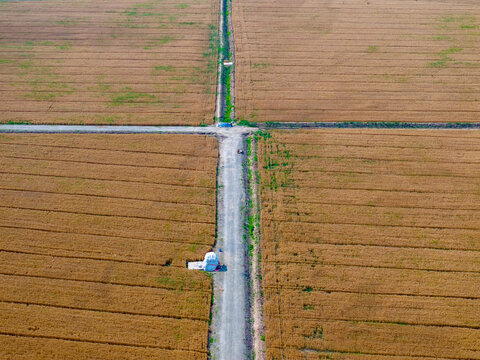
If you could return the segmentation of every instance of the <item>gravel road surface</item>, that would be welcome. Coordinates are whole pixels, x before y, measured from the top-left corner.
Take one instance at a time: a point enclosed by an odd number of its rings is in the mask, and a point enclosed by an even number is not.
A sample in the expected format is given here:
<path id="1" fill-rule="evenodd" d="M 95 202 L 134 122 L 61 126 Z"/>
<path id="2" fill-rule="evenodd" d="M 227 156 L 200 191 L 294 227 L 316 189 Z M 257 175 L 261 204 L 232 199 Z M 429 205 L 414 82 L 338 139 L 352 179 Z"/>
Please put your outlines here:
<path id="1" fill-rule="evenodd" d="M 245 233 L 243 226 L 245 219 L 246 188 L 244 182 L 243 165 L 245 161 L 245 155 L 237 153 L 238 149 L 245 150 L 245 139 L 241 132 L 236 131 L 220 139 L 220 150 L 218 182 L 219 187 L 218 204 L 218 235 L 215 250 L 220 256 L 220 261 L 227 266 L 227 271 L 214 274 L 214 308 L 211 339 L 212 343 L 211 349 L 212 359 L 220 360 L 249 359 L 249 316 L 250 312 L 248 308 L 248 271 L 247 246 L 243 237 Z M 218 252 L 221 247 L 222 252 Z"/>

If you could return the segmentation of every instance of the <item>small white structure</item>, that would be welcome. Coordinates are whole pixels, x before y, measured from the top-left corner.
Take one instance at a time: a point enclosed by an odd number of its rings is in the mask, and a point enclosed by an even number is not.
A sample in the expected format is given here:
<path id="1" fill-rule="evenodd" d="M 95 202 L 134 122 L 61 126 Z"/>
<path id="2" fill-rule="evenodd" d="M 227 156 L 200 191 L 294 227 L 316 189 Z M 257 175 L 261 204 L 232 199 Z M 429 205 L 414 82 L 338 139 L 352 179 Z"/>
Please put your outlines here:
<path id="1" fill-rule="evenodd" d="M 224 66 L 227 67 L 233 66 L 233 62 L 228 60 L 224 60 L 223 63 Z"/>
<path id="2" fill-rule="evenodd" d="M 206 254 L 203 262 L 203 267 L 205 271 L 215 271 L 218 265 L 220 264 L 219 261 L 217 254 L 213 252 L 210 252 Z"/>
<path id="3" fill-rule="evenodd" d="M 211 271 L 215 271 L 217 267 L 220 263 L 217 254 L 213 252 L 208 252 L 205 256 L 204 260 L 202 261 L 190 262 L 189 261 L 187 265 L 189 270 L 198 270 Z"/>

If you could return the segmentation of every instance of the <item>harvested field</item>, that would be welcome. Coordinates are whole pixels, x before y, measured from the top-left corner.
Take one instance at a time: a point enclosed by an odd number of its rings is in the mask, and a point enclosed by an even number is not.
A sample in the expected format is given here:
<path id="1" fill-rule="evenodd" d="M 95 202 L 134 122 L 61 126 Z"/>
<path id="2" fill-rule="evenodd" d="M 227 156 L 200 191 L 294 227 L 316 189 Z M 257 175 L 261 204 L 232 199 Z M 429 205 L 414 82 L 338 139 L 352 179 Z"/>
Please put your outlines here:
<path id="1" fill-rule="evenodd" d="M 31 359 L 73 358 L 80 359 L 207 359 L 207 336 L 210 316 L 211 278 L 204 273 L 188 271 L 185 267 L 187 260 L 199 260 L 212 248 L 215 237 L 215 207 L 217 148 L 216 139 L 194 135 L 68 135 L 0 134 L 0 289 L 0 358 Z"/>
<path id="2" fill-rule="evenodd" d="M 42 0 L 10 1 L 0 1 L 0 96 L 0 123 L 100 124 L 158 124 L 195 125 L 212 122 L 214 111 L 218 38 L 217 29 L 219 3 L 215 0 L 154 0 L 141 3 L 133 0 L 107 1 Z"/>
<path id="3" fill-rule="evenodd" d="M 260 139 L 259 160 L 261 191 L 262 268 L 267 355 L 269 359 L 480 359 L 480 236 L 480 131 L 430 130 L 339 130 L 275 131 Z"/>
<path id="4" fill-rule="evenodd" d="M 235 30 L 236 66 L 236 107 L 237 117 L 256 122 L 300 122 L 362 121 L 387 122 L 395 121 L 436 122 L 478 122 L 480 116 L 480 2 L 476 0 L 353 0 L 305 1 L 273 0 L 260 1 L 234 0 L 232 13 Z"/>

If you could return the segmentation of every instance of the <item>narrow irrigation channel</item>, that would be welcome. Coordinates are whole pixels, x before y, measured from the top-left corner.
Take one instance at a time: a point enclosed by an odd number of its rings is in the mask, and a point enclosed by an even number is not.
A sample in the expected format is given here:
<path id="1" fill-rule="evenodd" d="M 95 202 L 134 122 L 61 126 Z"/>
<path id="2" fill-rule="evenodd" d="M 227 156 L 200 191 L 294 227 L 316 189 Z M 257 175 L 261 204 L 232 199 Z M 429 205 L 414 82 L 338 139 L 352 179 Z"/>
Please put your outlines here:
<path id="1" fill-rule="evenodd" d="M 219 54 L 218 65 L 217 92 L 215 116 L 215 122 L 231 122 L 235 120 L 234 93 L 235 70 L 234 43 L 233 29 L 231 19 L 231 0 L 220 0 L 219 33 Z"/>
<path id="2" fill-rule="evenodd" d="M 266 355 L 265 340 L 265 330 L 263 308 L 263 297 L 261 267 L 260 221 L 260 205 L 259 178 L 257 148 L 258 150 L 258 133 L 247 138 L 247 162 L 248 184 L 248 225 L 249 247 L 250 283 L 250 302 L 251 330 L 252 338 L 251 342 L 252 348 L 252 357 L 256 360 L 264 360 Z"/>

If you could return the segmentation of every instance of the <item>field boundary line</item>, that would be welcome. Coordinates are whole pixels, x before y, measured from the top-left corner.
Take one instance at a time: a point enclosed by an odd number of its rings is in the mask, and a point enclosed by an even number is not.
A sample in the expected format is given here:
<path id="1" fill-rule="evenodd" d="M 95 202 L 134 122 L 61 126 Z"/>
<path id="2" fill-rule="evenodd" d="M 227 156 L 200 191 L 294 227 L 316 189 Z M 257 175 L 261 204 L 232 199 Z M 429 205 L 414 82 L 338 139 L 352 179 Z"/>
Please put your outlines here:
<path id="1" fill-rule="evenodd" d="M 283 129 L 320 129 L 324 128 L 347 129 L 380 129 L 384 130 L 391 129 L 416 129 L 420 130 L 435 129 L 444 130 L 480 129 L 480 123 L 443 122 L 388 122 L 383 122 L 275 122 L 253 123 L 249 124 L 253 127 L 264 130 Z M 366 110 L 357 110 L 361 112 Z M 405 110 L 409 112 L 414 110 Z M 449 112 L 441 110 L 440 112 Z M 470 111 L 474 113 L 478 111 Z"/>
<path id="2" fill-rule="evenodd" d="M 351 291 L 347 290 L 332 289 L 312 288 L 312 292 L 335 293 L 342 293 L 357 294 L 372 295 L 395 296 L 421 297 L 430 298 L 460 299 L 471 300 L 480 300 L 480 295 L 479 297 L 469 296 L 453 296 L 445 295 L 423 294 L 400 293 L 382 292 Z M 300 287 L 296 286 L 282 285 L 272 285 L 270 286 L 264 286 L 265 289 L 274 290 L 280 292 L 283 290 L 296 290 L 298 291 Z"/>
<path id="3" fill-rule="evenodd" d="M 146 184 L 164 186 L 168 186 L 182 188 L 189 188 L 210 189 L 214 189 L 214 186 L 210 186 L 192 185 L 192 186 L 177 184 L 173 184 L 158 182 L 144 181 L 140 181 L 120 179 L 107 179 L 87 177 L 73 176 L 60 175 L 48 174 L 35 173 L 17 172 L 8 172 L 0 170 L 0 174 L 9 175 L 22 175 L 44 177 L 60 178 L 77 179 L 105 182 L 114 182 L 129 183 Z"/>
<path id="4" fill-rule="evenodd" d="M 130 347 L 139 348 L 153 348 L 172 351 L 183 351 L 204 354 L 206 354 L 206 351 L 180 348 L 167 347 L 163 347 L 158 345 L 148 344 L 143 345 L 137 344 L 132 344 L 112 341 L 94 340 L 75 338 L 61 337 L 57 336 L 41 335 L 19 333 L 9 332 L 0 331 L 0 335 L 4 335 L 18 337 L 42 338 L 45 339 L 52 339 L 69 341 L 85 343 L 110 345 Z"/>
<path id="5" fill-rule="evenodd" d="M 332 222 L 310 221 L 304 221 L 296 222 L 292 220 L 282 219 L 273 219 L 272 217 L 271 221 L 272 220 L 283 223 L 301 223 L 306 224 L 339 225 L 350 225 L 371 226 L 384 227 L 407 228 L 412 228 L 416 229 L 420 228 L 431 229 L 436 229 L 443 230 L 441 229 L 454 230 L 466 230 L 479 231 L 480 228 L 458 227 L 453 227 L 422 225 L 397 225 L 385 224 L 363 223 Z"/>
<path id="6" fill-rule="evenodd" d="M 358 191 L 367 191 L 390 192 L 414 193 L 423 194 L 451 194 L 449 195 L 462 194 L 464 195 L 469 194 L 475 194 L 475 192 L 461 191 L 440 191 L 442 192 L 434 191 L 421 190 L 395 189 L 391 189 L 369 188 L 357 188 L 353 187 L 349 188 L 343 187 L 328 187 L 320 186 L 302 185 L 302 188 L 314 189 L 333 190 L 344 190 L 349 191 L 347 190 Z"/>
<path id="7" fill-rule="evenodd" d="M 24 210 L 44 212 L 59 213 L 71 214 L 91 216 L 107 217 L 126 218 L 135 219 L 150 220 L 162 222 L 184 223 L 201 224 L 208 225 L 215 224 L 215 221 L 207 222 L 209 221 L 193 221 L 173 219 L 160 218 L 156 218 L 144 216 L 124 215 L 105 214 L 99 213 L 93 213 L 76 211 L 60 210 L 58 209 L 52 210 L 37 208 L 24 207 L 18 206 L 0 205 L 0 208 L 9 209 Z"/>
<path id="8" fill-rule="evenodd" d="M 183 168 L 170 167 L 160 166 L 138 165 L 131 164 L 109 163 L 96 162 L 92 161 L 88 161 L 65 159 L 56 159 L 40 157 L 36 158 L 34 157 L 20 156 L 16 156 L 0 155 L 0 158 L 13 159 L 18 159 L 40 161 L 63 162 L 83 164 L 96 165 L 112 166 L 125 167 L 144 168 L 149 169 L 164 169 L 185 171 L 206 172 L 210 171 L 207 169 Z"/>
<path id="9" fill-rule="evenodd" d="M 0 142 L 0 145 L 12 145 L 44 147 L 81 150 L 107 151 L 116 152 L 137 153 L 142 154 L 165 155 L 180 157 L 190 157 L 195 158 L 198 156 L 194 154 L 183 153 L 167 152 L 158 152 L 135 150 L 118 149 L 110 148 L 103 148 L 85 147 L 66 145 L 39 144 L 31 143 Z M 202 155 L 201 158 L 209 159 L 213 159 L 217 160 L 217 156 Z"/>
<path id="10" fill-rule="evenodd" d="M 364 355 L 377 356 L 388 357 L 388 359 L 392 359 L 392 357 L 403 359 L 406 357 L 411 358 L 425 359 L 444 360 L 478 360 L 478 358 L 465 358 L 453 357 L 421 355 L 414 355 L 410 354 L 406 355 L 389 353 L 376 353 L 347 351 L 328 349 L 323 350 L 305 347 L 287 346 L 283 348 L 276 346 L 270 347 L 272 348 L 283 351 L 287 349 L 296 349 L 300 351 L 312 351 L 321 354 L 325 354 L 325 355 L 334 353 L 339 354 L 347 354 Z"/>
<path id="11" fill-rule="evenodd" d="M 357 171 L 337 170 L 321 170 L 317 169 L 307 170 L 299 169 L 295 171 L 298 173 L 333 173 L 356 174 L 366 175 L 387 176 L 410 177 L 440 177 L 445 178 L 445 177 L 465 179 L 474 178 L 479 178 L 476 176 L 447 175 L 427 174 L 405 174 L 389 172 L 387 173 L 377 173 L 373 172 L 363 171 L 355 170 Z M 442 162 L 433 162 L 435 163 L 442 164 Z M 480 163 L 473 163 L 478 166 Z"/>
<path id="12" fill-rule="evenodd" d="M 262 287 L 261 264 L 260 209 L 259 184 L 258 163 L 255 159 L 257 158 L 257 140 L 256 136 L 250 136 L 247 140 L 247 156 L 248 186 L 249 194 L 247 203 L 248 207 L 249 246 L 250 260 L 251 304 L 251 328 L 253 340 L 252 343 L 252 358 L 258 360 L 264 360 L 266 357 L 264 311 L 263 307 L 264 303 Z"/>
<path id="13" fill-rule="evenodd" d="M 467 270 L 456 270 L 438 269 L 418 268 L 394 266 L 371 265 L 355 264 L 331 263 L 327 262 L 322 262 L 318 267 L 336 267 L 359 268 L 387 269 L 396 270 L 405 270 L 429 272 L 452 273 L 459 273 L 480 274 L 480 269 L 479 271 Z M 271 264 L 287 265 L 290 264 L 311 264 L 309 265 L 317 264 L 317 262 L 308 260 L 301 261 L 283 260 L 267 260 L 264 262 Z"/>
<path id="14" fill-rule="evenodd" d="M 48 229 L 44 229 L 29 227 L 25 227 L 9 225 L 4 225 L 0 224 L 0 228 L 20 229 L 24 230 L 35 231 L 47 232 L 65 234 L 70 234 L 91 236 L 100 237 L 110 237 L 122 239 L 129 239 L 139 241 L 157 242 L 172 243 L 179 243 L 175 240 L 168 240 L 172 237 L 167 237 L 163 239 L 139 238 L 129 236 L 117 235 L 102 234 L 90 233 L 86 233 L 67 231 Z M 204 243 L 197 243 L 189 242 L 184 244 L 190 245 L 209 246 L 208 244 Z"/>
<path id="15" fill-rule="evenodd" d="M 49 257 L 54 258 L 79 259 L 84 260 L 89 260 L 105 262 L 123 263 L 127 263 L 140 265 L 169 267 L 174 268 L 183 269 L 186 267 L 177 265 L 164 263 L 165 264 L 158 263 L 154 263 L 150 261 L 146 262 L 129 260 L 125 260 L 108 258 L 104 258 L 84 256 L 65 255 L 53 254 L 49 254 L 38 252 L 34 252 L 19 250 L 0 248 L 0 252 L 7 253 L 12 253 L 28 255 L 37 255 Z M 61 249 L 53 248 L 56 250 L 63 250 Z"/>
<path id="16" fill-rule="evenodd" d="M 371 324 L 381 324 L 403 326 L 418 326 L 429 327 L 452 328 L 460 328 L 476 330 L 480 329 L 480 325 L 460 325 L 444 324 L 424 323 L 420 323 L 392 321 L 372 320 L 360 319 L 352 318 L 354 319 L 342 318 L 332 318 L 310 317 L 302 316 L 294 315 L 296 316 L 288 315 L 284 316 L 276 314 L 272 317 L 278 318 L 282 317 L 282 318 L 291 320 L 300 319 L 306 321 L 312 321 L 314 322 L 318 320 L 322 321 L 343 322 L 355 322 Z"/>
<path id="17" fill-rule="evenodd" d="M 91 197 L 115 199 L 128 200 L 143 202 L 147 202 L 164 204 L 179 205 L 187 205 L 203 207 L 215 207 L 215 205 L 211 204 L 192 203 L 188 202 L 182 202 L 176 201 L 174 202 L 170 201 L 166 201 L 151 199 L 145 199 L 128 197 L 109 195 L 103 195 L 91 194 L 62 192 L 54 191 L 36 190 L 28 189 L 8 188 L 0 186 L 0 190 L 6 191 L 17 192 L 26 192 L 48 194 L 54 194 L 74 196 L 83 197 Z"/>
<path id="18" fill-rule="evenodd" d="M 444 248 L 438 247 L 416 246 L 398 246 L 382 244 L 354 243 L 324 242 L 316 242 L 300 241 L 290 240 L 288 241 L 284 241 L 284 243 L 304 244 L 315 245 L 337 246 L 341 247 L 342 246 L 348 246 L 357 247 L 355 246 L 364 247 L 380 247 L 392 249 L 397 249 L 395 248 L 404 249 L 423 249 L 430 250 L 447 251 L 470 252 L 478 253 L 480 250 L 461 248 Z M 403 237 L 391 236 L 398 239 L 402 239 Z"/>
<path id="19" fill-rule="evenodd" d="M 166 318 L 171 319 L 180 320 L 184 319 L 197 322 L 207 322 L 209 321 L 208 317 L 200 318 L 185 316 L 162 315 L 156 314 L 141 313 L 121 311 L 117 311 L 105 309 L 84 308 L 72 306 L 52 304 L 43 303 L 35 302 L 19 301 L 11 300 L 5 300 L 0 298 L 0 303 L 15 304 L 22 305 L 44 307 L 73 310 L 89 312 L 95 312 L 117 314 L 133 316 L 145 317 L 162 318 Z"/>
<path id="20" fill-rule="evenodd" d="M 300 204 L 323 205 L 327 205 L 343 207 L 351 206 L 352 207 L 362 207 L 379 208 L 402 209 L 408 209 L 431 210 L 437 210 L 458 211 L 456 210 L 465 211 L 480 211 L 480 207 L 478 208 L 458 208 L 436 207 L 415 206 L 399 205 L 396 206 L 392 205 L 380 205 L 368 203 L 360 204 L 351 203 L 331 202 L 313 201 L 304 199 L 297 202 Z M 291 214 L 295 212 L 289 211 L 289 205 L 286 205 L 285 208 L 286 209 L 285 214 Z M 443 194 L 441 191 L 439 194 Z"/>
<path id="21" fill-rule="evenodd" d="M 0 272 L 0 275 L 9 276 L 18 276 L 32 278 L 37 278 L 53 280 L 58 280 L 78 282 L 92 283 L 109 285 L 130 287 L 143 288 L 161 289 L 168 290 L 178 290 L 174 287 L 158 286 L 146 285 L 132 284 L 116 282 L 112 282 L 96 280 L 64 278 L 60 277 L 41 275 L 12 273 Z M 182 291 L 200 292 L 201 293 L 210 294 L 211 292 L 210 290 L 198 289 L 183 287 Z"/>

